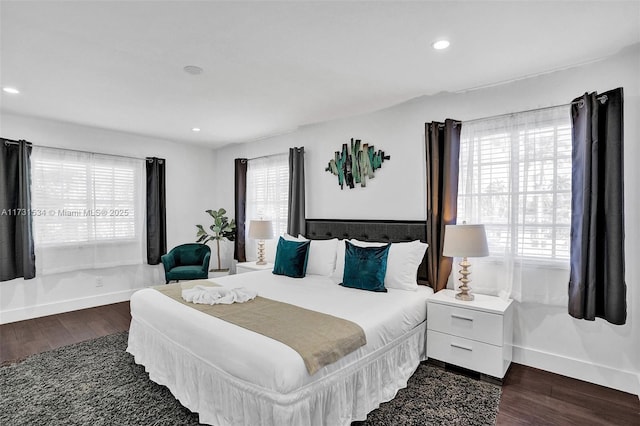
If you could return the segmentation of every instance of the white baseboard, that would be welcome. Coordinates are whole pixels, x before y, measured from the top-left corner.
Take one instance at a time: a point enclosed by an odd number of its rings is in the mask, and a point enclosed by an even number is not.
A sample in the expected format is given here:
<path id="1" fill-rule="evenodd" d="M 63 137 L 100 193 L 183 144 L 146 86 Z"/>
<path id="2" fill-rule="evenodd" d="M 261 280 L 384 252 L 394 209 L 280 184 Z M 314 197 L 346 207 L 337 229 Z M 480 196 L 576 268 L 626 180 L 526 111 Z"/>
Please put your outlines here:
<path id="1" fill-rule="evenodd" d="M 582 360 L 559 355 L 534 349 L 517 346 L 513 346 L 513 362 L 596 384 L 626 392 L 640 397 L 640 373 L 617 369 L 607 366 L 596 364 Z"/>
<path id="2" fill-rule="evenodd" d="M 4 324 L 67 312 L 99 306 L 126 301 L 130 300 L 131 295 L 138 289 L 127 290 L 97 295 L 89 297 L 73 299 L 10 310 L 0 312 L 0 324 Z"/>

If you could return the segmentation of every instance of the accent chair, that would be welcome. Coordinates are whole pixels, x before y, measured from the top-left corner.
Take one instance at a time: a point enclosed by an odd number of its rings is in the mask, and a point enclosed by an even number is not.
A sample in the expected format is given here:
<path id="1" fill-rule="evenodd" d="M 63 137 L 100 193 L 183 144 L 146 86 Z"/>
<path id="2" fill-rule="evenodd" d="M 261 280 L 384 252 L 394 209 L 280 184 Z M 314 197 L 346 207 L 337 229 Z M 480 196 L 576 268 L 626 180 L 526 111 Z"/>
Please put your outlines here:
<path id="1" fill-rule="evenodd" d="M 177 246 L 161 257 L 161 260 L 164 266 L 166 283 L 168 284 L 171 280 L 183 280 L 204 279 L 208 278 L 208 274 L 211 252 L 210 247 L 204 244 L 192 243 Z"/>

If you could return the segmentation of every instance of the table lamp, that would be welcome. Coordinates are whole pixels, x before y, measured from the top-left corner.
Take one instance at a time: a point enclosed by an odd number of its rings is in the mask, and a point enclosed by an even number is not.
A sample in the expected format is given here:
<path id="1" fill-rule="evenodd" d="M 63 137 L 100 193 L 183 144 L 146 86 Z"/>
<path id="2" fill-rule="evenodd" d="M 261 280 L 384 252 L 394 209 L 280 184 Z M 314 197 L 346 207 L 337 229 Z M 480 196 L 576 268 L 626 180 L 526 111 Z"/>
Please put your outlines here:
<path id="1" fill-rule="evenodd" d="M 266 265 L 264 244 L 264 240 L 273 238 L 273 226 L 271 220 L 251 220 L 249 228 L 249 238 L 258 240 L 258 257 L 256 263 L 258 265 Z"/>
<path id="2" fill-rule="evenodd" d="M 462 275 L 459 280 L 462 284 L 459 288 L 460 292 L 455 295 L 456 298 L 465 301 L 470 301 L 474 299 L 473 295 L 469 294 L 470 288 L 468 284 L 471 280 L 467 277 L 471 274 L 468 269 L 471 265 L 467 258 L 470 257 L 484 257 L 489 255 L 489 253 L 484 225 L 477 224 L 473 225 L 464 223 L 460 225 L 446 225 L 443 252 L 443 256 L 452 257 L 461 257 L 463 258 L 459 265 L 462 269 L 458 272 Z"/>

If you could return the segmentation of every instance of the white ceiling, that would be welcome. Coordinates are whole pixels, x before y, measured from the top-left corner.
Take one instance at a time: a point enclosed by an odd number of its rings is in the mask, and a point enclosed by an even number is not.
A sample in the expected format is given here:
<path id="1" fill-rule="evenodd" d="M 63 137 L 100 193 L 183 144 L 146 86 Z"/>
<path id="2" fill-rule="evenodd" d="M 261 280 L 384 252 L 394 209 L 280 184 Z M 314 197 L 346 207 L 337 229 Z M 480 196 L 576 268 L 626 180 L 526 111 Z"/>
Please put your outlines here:
<path id="1" fill-rule="evenodd" d="M 470 89 L 563 68 L 603 58 L 640 41 L 640 1 L 553 1 L 511 1 L 317 2 L 113 1 L 0 1 L 1 84 L 19 88 L 21 95 L 1 94 L 2 110 L 186 142 L 219 146 L 290 131 L 302 125 L 373 111 L 422 95 Z M 447 51 L 434 51 L 429 44 L 444 36 L 453 43 Z M 183 72 L 186 65 L 200 65 L 205 73 L 195 76 Z M 198 134 L 191 131 L 192 126 L 203 129 Z"/>

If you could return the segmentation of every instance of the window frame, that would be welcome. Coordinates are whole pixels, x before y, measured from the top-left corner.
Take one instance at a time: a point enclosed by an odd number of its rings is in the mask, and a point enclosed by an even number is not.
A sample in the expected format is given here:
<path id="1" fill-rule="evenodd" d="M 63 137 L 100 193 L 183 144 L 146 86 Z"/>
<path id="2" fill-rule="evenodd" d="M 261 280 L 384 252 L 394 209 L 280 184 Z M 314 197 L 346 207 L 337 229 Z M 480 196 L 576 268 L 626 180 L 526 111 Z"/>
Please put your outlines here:
<path id="1" fill-rule="evenodd" d="M 275 239 L 287 232 L 288 216 L 288 199 L 289 195 L 288 191 L 289 181 L 289 162 L 288 153 L 281 153 L 248 160 L 247 173 L 246 225 L 245 230 L 245 237 L 248 241 L 249 224 L 251 220 L 262 219 L 271 220 L 273 224 L 274 234 Z M 268 174 L 270 169 L 273 169 L 272 175 L 265 178 L 264 198 L 268 199 L 264 203 L 268 210 L 272 210 L 276 216 L 275 218 L 269 211 L 260 213 L 260 207 L 253 208 L 253 204 L 258 204 L 255 195 L 255 189 L 251 188 L 253 182 L 253 178 L 252 174 L 256 172 L 256 167 L 259 167 Z M 273 178 L 275 188 L 272 194 L 269 193 L 269 177 Z M 279 198 L 276 201 L 268 200 L 269 196 L 274 195 Z M 284 186 L 285 190 L 279 190 L 283 188 Z"/>
<path id="2" fill-rule="evenodd" d="M 534 125 L 529 124 L 524 112 L 508 116 L 515 121 L 511 125 L 492 123 L 484 129 L 471 131 L 471 135 L 464 135 L 465 124 L 463 121 L 463 134 L 460 141 L 461 171 L 469 166 L 469 160 L 474 162 L 471 171 L 466 170 L 458 175 L 460 180 L 458 195 L 458 221 L 474 219 L 486 226 L 490 249 L 490 255 L 483 262 L 499 264 L 505 262 L 505 252 L 523 267 L 547 267 L 553 269 L 569 269 L 569 245 L 571 216 L 569 203 L 569 212 L 564 221 L 560 216 L 558 205 L 560 194 L 571 196 L 571 168 L 566 169 L 562 175 L 568 177 L 568 187 L 560 187 L 559 161 L 567 160 L 571 161 L 571 121 L 568 113 L 565 118 L 554 117 Z M 538 189 L 530 190 L 522 183 L 527 164 L 542 163 L 552 159 L 553 176 L 551 189 Z M 525 197 L 524 202 L 532 195 L 543 195 L 551 197 L 551 223 L 544 223 L 537 219 L 534 223 L 527 222 L 527 206 L 523 206 L 520 198 Z M 534 255 L 527 254 L 522 242 L 528 240 L 522 233 L 526 228 L 536 229 L 540 232 L 547 228 L 551 233 L 549 254 Z M 502 222 L 488 221 L 482 217 L 482 201 L 497 195 L 505 195 L 507 200 L 509 218 Z M 507 189 L 501 193 L 483 190 L 482 182 L 490 179 L 487 173 L 483 174 L 483 169 L 499 163 L 505 164 L 507 168 Z M 509 148 L 509 156 L 503 160 L 482 160 L 481 144 L 483 139 L 490 141 L 508 138 Z M 547 157 L 543 155 L 527 160 L 527 144 L 532 142 L 533 150 L 538 149 L 535 143 L 537 137 L 542 137 L 552 131 L 553 155 Z M 504 227 L 508 234 L 506 243 L 492 243 L 491 230 L 500 227 Z M 567 230 L 565 239 L 558 239 L 559 230 Z M 463 184 L 465 178 L 474 180 L 473 184 Z M 478 151 L 469 154 L 470 148 Z M 494 117 L 485 121 L 489 122 L 498 118 Z M 466 173 L 472 173 L 471 179 Z M 467 211 L 467 205 L 472 207 Z"/>
<path id="3" fill-rule="evenodd" d="M 36 246 L 41 248 L 102 247 L 124 244 L 138 243 L 143 237 L 143 221 L 136 215 L 137 205 L 144 204 L 137 201 L 140 197 L 144 197 L 138 182 L 144 176 L 140 176 L 141 170 L 131 163 L 127 164 L 118 164 L 118 160 L 137 160 L 132 158 L 87 152 L 45 147 L 33 148 L 42 151 L 41 155 L 36 152 L 35 159 L 32 157 L 32 210 L 38 212 L 35 216 L 62 217 L 59 213 L 63 210 L 85 212 L 78 217 L 86 217 L 85 221 L 87 229 L 85 233 L 87 239 L 69 240 L 64 241 L 47 239 L 42 240 L 41 227 L 48 225 L 39 221 L 38 217 L 34 217 L 34 234 Z M 82 165 L 86 182 L 85 187 L 85 207 L 70 207 L 66 205 L 53 207 L 39 205 L 39 192 L 47 190 L 46 184 L 41 188 L 37 188 L 39 177 L 39 162 L 44 161 L 53 163 L 57 162 L 51 157 L 47 158 L 37 158 L 53 151 L 66 151 L 70 153 L 76 153 L 83 158 L 76 161 L 69 161 L 69 164 L 78 164 Z M 132 198 L 127 202 L 128 206 L 121 208 L 117 208 L 113 205 L 116 201 L 112 200 L 112 206 L 101 208 L 95 208 L 97 199 L 95 169 L 100 167 L 106 167 L 111 169 L 122 168 L 128 169 L 132 174 L 129 183 L 132 187 L 130 193 Z M 96 219 L 98 215 L 86 212 L 97 212 L 98 210 L 107 212 L 106 217 L 118 217 L 107 213 L 125 210 L 134 214 L 122 215 L 132 218 L 128 221 L 133 228 L 133 232 L 121 237 L 101 238 L 96 237 L 95 233 L 97 224 Z M 114 186 L 114 178 L 107 182 Z M 109 228 L 113 230 L 116 225 L 114 222 Z M 144 216 L 145 212 L 141 210 L 138 214 Z M 114 161 L 109 165 L 109 159 Z M 85 158 L 89 161 L 80 161 Z"/>

